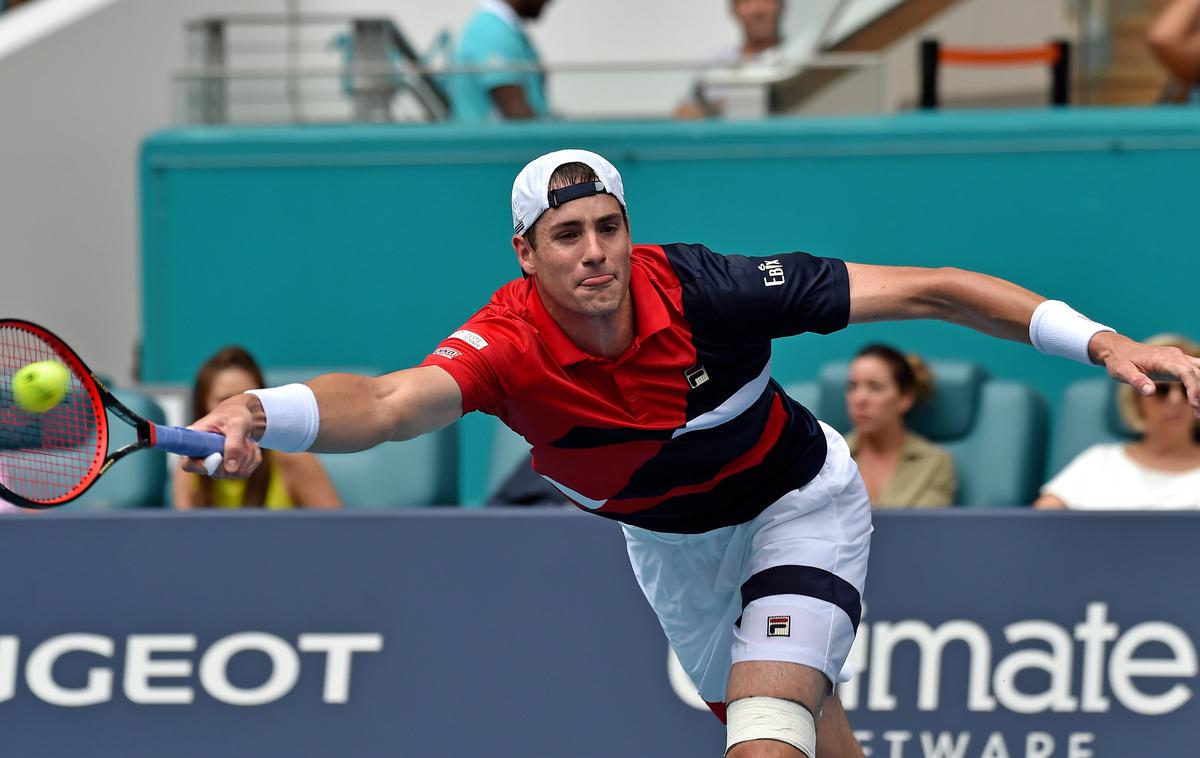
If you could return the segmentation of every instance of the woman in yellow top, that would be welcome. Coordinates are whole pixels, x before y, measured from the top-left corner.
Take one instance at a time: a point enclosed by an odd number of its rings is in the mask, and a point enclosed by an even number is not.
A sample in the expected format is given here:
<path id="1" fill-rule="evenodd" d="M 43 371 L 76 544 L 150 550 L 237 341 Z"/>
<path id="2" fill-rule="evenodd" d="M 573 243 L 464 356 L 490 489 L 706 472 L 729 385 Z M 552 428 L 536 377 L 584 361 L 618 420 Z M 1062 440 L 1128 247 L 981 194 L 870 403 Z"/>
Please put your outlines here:
<path id="1" fill-rule="evenodd" d="M 339 508 L 340 501 L 329 477 L 315 456 L 308 453 L 283 453 L 275 451 L 263 451 L 263 464 L 247 480 L 213 479 L 175 470 L 173 482 L 174 507 L 184 510 L 205 507 L 231 508 L 264 507 L 268 509 L 309 508 Z M 199 418 L 207 414 L 228 397 L 265 386 L 265 381 L 258 365 L 246 350 L 235 345 L 223 349 L 203 364 L 197 373 L 193 391 L 193 418 Z"/>
<path id="2" fill-rule="evenodd" d="M 846 389 L 847 409 L 855 429 L 846 438 L 851 454 L 857 463 L 872 505 L 882 507 L 927 507 L 952 505 L 957 489 L 957 479 L 952 458 L 948 452 L 906 428 L 905 417 L 917 402 L 927 399 L 932 390 L 932 379 L 926 365 L 915 355 L 905 356 L 889 346 L 874 343 L 862 349 L 851 364 Z"/>

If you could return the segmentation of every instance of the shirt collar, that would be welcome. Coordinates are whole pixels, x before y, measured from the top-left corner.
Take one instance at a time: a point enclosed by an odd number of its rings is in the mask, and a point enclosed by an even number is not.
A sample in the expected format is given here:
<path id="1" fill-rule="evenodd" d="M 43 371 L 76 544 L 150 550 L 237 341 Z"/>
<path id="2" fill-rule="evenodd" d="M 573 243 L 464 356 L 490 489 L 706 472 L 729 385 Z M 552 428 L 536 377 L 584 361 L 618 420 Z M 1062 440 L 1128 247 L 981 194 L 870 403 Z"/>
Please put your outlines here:
<path id="1" fill-rule="evenodd" d="M 631 266 L 630 295 L 633 299 L 637 332 L 633 342 L 617 361 L 618 362 L 639 349 L 641 344 L 652 335 L 670 326 L 670 314 L 666 305 L 645 271 L 636 264 Z M 600 362 L 609 360 L 586 353 L 569 338 L 545 308 L 535 283 L 531 276 L 527 281 L 529 289 L 527 302 L 530 314 L 554 360 L 562 367 L 590 360 Z"/>
<path id="2" fill-rule="evenodd" d="M 508 3 L 503 0 L 481 0 L 478 6 L 479 10 L 497 16 L 511 27 L 519 31 L 522 29 L 522 23 L 520 18 L 516 12 Z"/>

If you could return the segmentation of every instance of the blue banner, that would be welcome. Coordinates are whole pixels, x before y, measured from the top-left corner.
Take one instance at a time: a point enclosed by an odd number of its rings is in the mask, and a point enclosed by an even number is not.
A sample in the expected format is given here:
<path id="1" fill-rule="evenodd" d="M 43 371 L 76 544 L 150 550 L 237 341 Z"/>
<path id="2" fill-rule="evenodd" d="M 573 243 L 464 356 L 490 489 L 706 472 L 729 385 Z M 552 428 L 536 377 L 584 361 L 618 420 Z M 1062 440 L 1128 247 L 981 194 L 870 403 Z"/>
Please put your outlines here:
<path id="1" fill-rule="evenodd" d="M 7 579 L 0 591 L 0 712 L 6 756 L 208 757 L 217 756 L 717 756 L 723 748 L 723 730 L 672 667 L 664 639 L 629 570 L 619 529 L 609 522 L 566 511 L 435 511 L 410 512 L 41 515 L 6 518 L 0 531 L 0 557 Z M 1200 522 L 1194 514 L 878 513 L 864 618 L 852 657 L 859 674 L 841 693 L 868 756 L 969 758 L 1195 754 L 1198 609 L 1188 599 L 1200 562 L 1193 547 Z"/>

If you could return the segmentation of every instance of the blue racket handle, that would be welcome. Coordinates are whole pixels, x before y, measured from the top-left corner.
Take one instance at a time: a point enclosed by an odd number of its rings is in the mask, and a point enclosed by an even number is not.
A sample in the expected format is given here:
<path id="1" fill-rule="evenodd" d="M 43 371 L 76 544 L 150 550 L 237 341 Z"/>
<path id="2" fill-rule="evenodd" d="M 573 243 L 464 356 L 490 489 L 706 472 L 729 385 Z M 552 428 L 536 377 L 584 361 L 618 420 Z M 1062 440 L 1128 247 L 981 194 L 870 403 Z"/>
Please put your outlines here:
<path id="1" fill-rule="evenodd" d="M 214 453 L 223 453 L 225 445 L 225 436 L 218 434 L 198 431 L 180 427 L 161 426 L 154 423 L 155 441 L 154 447 L 187 457 L 198 458 L 205 458 Z"/>

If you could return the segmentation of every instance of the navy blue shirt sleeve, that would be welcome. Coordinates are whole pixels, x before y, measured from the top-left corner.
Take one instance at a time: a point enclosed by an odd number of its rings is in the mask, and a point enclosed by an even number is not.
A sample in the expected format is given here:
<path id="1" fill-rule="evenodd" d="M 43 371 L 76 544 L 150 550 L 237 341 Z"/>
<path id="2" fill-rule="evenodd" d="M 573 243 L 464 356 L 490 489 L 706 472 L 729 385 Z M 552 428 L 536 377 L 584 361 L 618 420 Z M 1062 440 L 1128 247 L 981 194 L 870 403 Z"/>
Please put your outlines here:
<path id="1" fill-rule="evenodd" d="M 685 315 L 693 325 L 716 337 L 733 340 L 783 337 L 808 332 L 827 334 L 848 326 L 850 305 L 848 277 L 845 263 L 837 259 L 817 257 L 800 252 L 763 257 L 717 254 L 700 244 L 673 244 L 662 246 L 681 283 Z"/>

